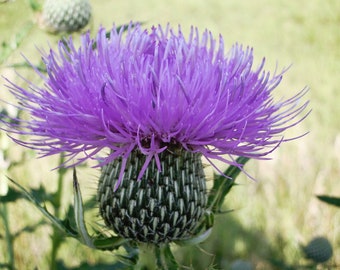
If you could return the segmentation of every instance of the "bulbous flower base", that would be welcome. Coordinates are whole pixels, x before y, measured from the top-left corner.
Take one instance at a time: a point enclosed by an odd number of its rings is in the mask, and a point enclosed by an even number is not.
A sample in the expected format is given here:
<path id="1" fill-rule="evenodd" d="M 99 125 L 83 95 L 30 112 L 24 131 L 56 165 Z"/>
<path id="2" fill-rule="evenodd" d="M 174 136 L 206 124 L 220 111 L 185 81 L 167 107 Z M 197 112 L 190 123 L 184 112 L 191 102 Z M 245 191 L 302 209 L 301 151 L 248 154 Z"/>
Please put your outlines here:
<path id="1" fill-rule="evenodd" d="M 159 244 L 190 238 L 204 214 L 207 203 L 207 199 L 205 177 L 201 160 L 201 154 L 181 151 L 174 153 L 165 151 L 159 155 L 162 171 L 158 170 L 154 159 L 149 163 L 148 167 L 141 180 L 137 180 L 138 175 L 147 157 L 136 149 L 128 158 L 123 180 L 118 189 L 114 191 L 115 186 L 118 181 L 122 160 L 118 159 L 104 167 L 99 181 L 97 197 L 99 204 L 100 214 L 103 218 L 106 225 L 120 236 L 140 242 Z"/>

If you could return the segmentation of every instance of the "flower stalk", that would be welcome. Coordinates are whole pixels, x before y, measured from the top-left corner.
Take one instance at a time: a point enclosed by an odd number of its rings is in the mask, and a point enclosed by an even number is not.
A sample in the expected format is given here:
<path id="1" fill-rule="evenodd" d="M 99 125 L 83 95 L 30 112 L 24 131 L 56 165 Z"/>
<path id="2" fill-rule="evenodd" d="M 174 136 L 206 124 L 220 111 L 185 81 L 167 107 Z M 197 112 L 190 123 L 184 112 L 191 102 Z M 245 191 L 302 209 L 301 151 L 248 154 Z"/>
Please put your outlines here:
<path id="1" fill-rule="evenodd" d="M 138 261 L 134 269 L 139 270 L 152 269 L 155 267 L 156 263 L 155 249 L 158 248 L 152 244 L 144 243 L 139 243 L 138 246 L 139 253 L 138 256 Z"/>
<path id="2" fill-rule="evenodd" d="M 178 265 L 171 251 L 169 244 L 156 245 L 145 243 L 138 243 L 139 255 L 139 259 L 134 269 L 139 270 L 151 269 L 155 269 L 155 265 L 159 270 L 167 270 L 178 269 Z"/>

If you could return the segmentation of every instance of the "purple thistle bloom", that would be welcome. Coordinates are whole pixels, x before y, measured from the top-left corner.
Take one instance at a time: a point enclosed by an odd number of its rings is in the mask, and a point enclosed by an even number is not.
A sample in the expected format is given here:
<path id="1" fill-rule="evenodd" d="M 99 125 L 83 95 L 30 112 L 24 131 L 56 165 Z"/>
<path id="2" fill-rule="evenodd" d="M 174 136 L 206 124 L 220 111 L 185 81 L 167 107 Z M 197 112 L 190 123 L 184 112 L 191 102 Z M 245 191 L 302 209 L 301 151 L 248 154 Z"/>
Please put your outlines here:
<path id="1" fill-rule="evenodd" d="M 100 164 L 100 166 L 111 162 L 118 157 L 122 158 L 121 179 L 128 158 L 131 152 L 137 149 L 147 157 L 138 177 L 141 178 L 151 160 L 155 159 L 158 169 L 162 169 L 158 154 L 167 150 L 172 151 L 178 147 L 190 152 L 200 153 L 212 163 L 211 159 L 218 159 L 229 164 L 235 164 L 234 156 L 240 156 L 261 159 L 278 147 L 280 143 L 289 140 L 282 137 L 285 130 L 299 123 L 306 116 L 299 116 L 309 103 L 299 101 L 308 89 L 304 89 L 292 98 L 275 102 L 272 95 L 273 90 L 279 85 L 284 72 L 271 74 L 264 70 L 264 60 L 257 68 L 253 68 L 253 50 L 236 44 L 225 54 L 222 36 L 216 41 L 208 30 L 201 35 L 193 27 L 187 39 L 180 30 L 176 31 L 168 26 L 164 29 L 160 26 L 153 27 L 149 32 L 138 25 L 134 27 L 130 26 L 126 34 L 113 28 L 108 39 L 104 28 L 100 29 L 95 40 L 88 34 L 82 36 L 80 48 L 76 48 L 71 38 L 66 42 L 59 42 L 57 52 L 51 49 L 49 53 L 43 53 L 43 58 L 47 71 L 47 75 L 36 70 L 44 81 L 44 86 L 38 86 L 28 81 L 27 89 L 10 82 L 9 88 L 19 102 L 19 108 L 31 114 L 30 120 L 17 119 L 19 123 L 1 121 L 7 125 L 6 132 L 27 135 L 33 135 L 30 141 L 14 139 L 17 143 L 38 150 L 44 155 L 51 155 L 63 152 L 67 152 L 70 158 L 79 157 L 77 164 L 94 157 L 104 149 L 110 149 L 109 153 Z"/>

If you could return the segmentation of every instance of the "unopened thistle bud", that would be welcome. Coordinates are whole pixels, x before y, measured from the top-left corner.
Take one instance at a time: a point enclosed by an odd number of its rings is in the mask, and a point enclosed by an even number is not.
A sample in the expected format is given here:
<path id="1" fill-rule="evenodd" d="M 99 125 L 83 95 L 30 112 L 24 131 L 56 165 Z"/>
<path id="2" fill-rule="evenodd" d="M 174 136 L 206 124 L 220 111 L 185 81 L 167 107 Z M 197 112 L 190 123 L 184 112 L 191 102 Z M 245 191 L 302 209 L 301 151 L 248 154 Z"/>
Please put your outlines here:
<path id="1" fill-rule="evenodd" d="M 327 238 L 321 237 L 317 237 L 313 239 L 304 247 L 303 248 L 306 258 L 312 260 L 317 263 L 322 263 L 327 261 L 331 258 L 333 254 L 333 250 L 331 245 Z"/>
<path id="2" fill-rule="evenodd" d="M 46 1 L 43 7 L 42 20 L 43 25 L 51 32 L 72 32 L 77 31 L 81 29 L 87 25 L 90 20 L 91 16 L 91 6 L 89 0 L 46 0 Z"/>

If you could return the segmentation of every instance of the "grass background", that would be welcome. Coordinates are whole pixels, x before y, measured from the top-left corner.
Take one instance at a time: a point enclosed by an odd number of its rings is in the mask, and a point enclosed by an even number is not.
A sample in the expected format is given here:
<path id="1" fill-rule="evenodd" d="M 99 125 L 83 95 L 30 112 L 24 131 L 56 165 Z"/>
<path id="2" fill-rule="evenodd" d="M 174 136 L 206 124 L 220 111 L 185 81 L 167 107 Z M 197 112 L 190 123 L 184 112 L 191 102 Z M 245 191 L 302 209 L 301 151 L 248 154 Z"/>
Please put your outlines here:
<path id="1" fill-rule="evenodd" d="M 90 28 L 93 33 L 101 25 L 110 28 L 114 22 L 118 25 L 133 21 L 145 22 L 145 28 L 155 24 L 181 24 L 183 31 L 187 33 L 192 25 L 202 30 L 206 28 L 212 31 L 215 36 L 222 33 L 227 48 L 236 42 L 253 47 L 257 64 L 265 56 L 268 70 L 273 70 L 278 62 L 279 69 L 292 65 L 276 92 L 277 96 L 289 97 L 306 86 L 311 87 L 307 97 L 310 101 L 311 114 L 301 125 L 287 132 L 287 136 L 295 136 L 309 130 L 308 135 L 299 140 L 284 144 L 272 155 L 270 161 L 250 161 L 245 169 L 259 181 L 255 182 L 243 176 L 238 179 L 239 184 L 231 193 L 226 202 L 226 209 L 235 209 L 234 212 L 217 217 L 212 237 L 200 247 L 178 249 L 176 256 L 182 264 L 197 269 L 205 269 L 214 264 L 218 268 L 227 269 L 232 261 L 239 259 L 249 260 L 259 269 L 270 269 L 267 258 L 281 259 L 290 264 L 305 264 L 299 245 L 319 235 L 327 237 L 334 247 L 334 255 L 330 264 L 340 266 L 340 211 L 317 200 L 315 194 L 340 195 L 340 105 L 340 44 L 340 0 L 328 0 L 273 1 L 267 0 L 242 1 L 238 0 L 188 0 L 184 1 L 128 0 L 92 0 L 93 18 Z M 9 79 L 20 82 L 10 64 L 22 62 L 21 52 L 35 64 L 39 61 L 36 47 L 48 49 L 48 43 L 54 47 L 58 37 L 45 33 L 35 25 L 36 15 L 29 8 L 28 1 L 17 0 L 0 5 L 0 49 L 4 50 L 4 43 L 11 45 L 14 49 L 1 67 L 1 74 Z M 50 226 L 42 226 L 33 234 L 24 233 L 14 242 L 17 269 L 47 269 L 49 245 Z M 29 153 L 26 162 L 7 173 L 23 185 L 36 187 L 41 184 L 50 190 L 56 189 L 56 172 L 50 170 L 57 165 L 57 158 L 36 159 L 33 153 Z M 59 257 L 65 261 L 69 267 L 77 266 L 83 259 L 92 262 L 115 260 L 112 254 L 93 251 L 69 239 L 62 247 Z M 22 200 L 10 205 L 10 221 L 13 232 L 41 218 L 40 214 L 29 204 Z M 85 197 L 95 193 L 97 171 L 82 170 L 79 176 Z M 11 143 L 10 159 L 15 162 L 23 150 Z M 64 205 L 71 202 L 71 181 L 65 185 Z M 7 256 L 4 243 L 0 238 L 0 262 L 5 261 Z M 35 81 L 39 80 L 30 70 L 18 69 L 20 73 Z M 1 78 L 0 97 L 11 100 Z M 15 42 L 27 28 L 28 33 L 19 47 L 15 48 Z M 90 225 L 96 221 L 89 220 Z"/>

